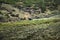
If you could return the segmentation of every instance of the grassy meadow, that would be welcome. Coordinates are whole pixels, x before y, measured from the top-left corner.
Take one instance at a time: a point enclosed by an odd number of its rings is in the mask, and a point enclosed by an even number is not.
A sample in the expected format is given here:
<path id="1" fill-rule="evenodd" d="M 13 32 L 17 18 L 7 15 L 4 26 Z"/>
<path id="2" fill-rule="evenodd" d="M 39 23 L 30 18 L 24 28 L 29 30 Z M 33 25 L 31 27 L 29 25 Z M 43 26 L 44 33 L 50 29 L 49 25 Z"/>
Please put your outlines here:
<path id="1" fill-rule="evenodd" d="M 56 40 L 54 39 L 59 40 L 59 35 L 60 31 L 59 33 L 60 29 L 59 31 L 60 26 L 59 28 L 60 24 L 60 19 L 58 18 L 50 18 L 52 19 L 48 18 L 44 19 L 43 17 L 43 19 L 33 20 L 24 20 L 17 22 L 8 22 L 0 23 L 0 39 L 3 40 Z M 57 32 L 58 32 L 58 33 L 57 34 Z M 57 39 L 57 37 L 58 37 L 58 38 Z"/>

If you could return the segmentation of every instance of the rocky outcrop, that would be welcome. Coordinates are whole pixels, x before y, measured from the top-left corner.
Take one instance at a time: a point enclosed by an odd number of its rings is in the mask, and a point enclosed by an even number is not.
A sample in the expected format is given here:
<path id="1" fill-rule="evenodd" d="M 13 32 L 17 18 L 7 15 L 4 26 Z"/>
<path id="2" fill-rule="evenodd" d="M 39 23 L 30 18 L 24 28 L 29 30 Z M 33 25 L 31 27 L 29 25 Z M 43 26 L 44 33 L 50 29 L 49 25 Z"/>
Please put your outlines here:
<path id="1" fill-rule="evenodd" d="M 14 5 L 6 4 L 2 3 L 0 9 L 1 7 L 0 11 L 1 15 L 2 13 L 4 17 L 5 16 L 8 15 L 10 17 L 7 19 L 14 18 L 10 21 L 13 21 L 13 19 L 15 19 L 17 18 L 17 20 L 15 20 L 16 21 L 22 19 L 28 20 L 26 19 L 30 20 L 28 19 L 32 17 L 31 16 L 29 13 L 30 12 L 26 12 L 17 8 L 17 7 L 12 6 Z M 5 15 L 4 16 L 4 14 L 5 14 Z M 27 14 L 29 15 L 26 15 Z M 10 20 L 8 20 L 8 21 L 9 21 Z"/>
<path id="2" fill-rule="evenodd" d="M 22 7 L 21 9 L 19 8 L 20 6 L 18 8 L 17 4 L 15 7 L 15 5 L 7 4 L 2 3 L 0 6 L 0 15 L 6 16 L 7 20 L 6 18 L 6 20 L 10 21 L 7 19 L 13 18 L 13 19 L 16 18 L 18 19 L 15 21 L 20 20 L 27 20 L 36 19 L 43 18 L 47 18 L 52 16 L 59 15 L 60 13 L 58 10 L 50 11 L 52 10 L 46 9 L 47 10 L 43 13 L 42 13 L 40 8 L 38 8 L 35 10 L 34 8 L 28 7 Z M 13 21 L 12 19 L 10 20 Z M 5 19 L 5 17 L 3 18 Z"/>
<path id="3" fill-rule="evenodd" d="M 4 16 L 8 17 L 6 20 L 9 21 L 9 18 L 10 20 L 13 21 L 14 18 L 16 21 L 20 19 L 18 19 L 20 11 L 19 10 L 18 8 L 13 7 L 12 5 L 9 4 L 6 4 L 2 3 L 0 8 L 2 8 L 0 9 L 0 16 L 2 14 Z M 16 19 L 17 18 L 17 20 Z M 8 16 L 9 16 L 9 17 Z M 5 17 L 4 17 L 5 18 Z M 11 19 L 12 18 L 12 19 Z"/>

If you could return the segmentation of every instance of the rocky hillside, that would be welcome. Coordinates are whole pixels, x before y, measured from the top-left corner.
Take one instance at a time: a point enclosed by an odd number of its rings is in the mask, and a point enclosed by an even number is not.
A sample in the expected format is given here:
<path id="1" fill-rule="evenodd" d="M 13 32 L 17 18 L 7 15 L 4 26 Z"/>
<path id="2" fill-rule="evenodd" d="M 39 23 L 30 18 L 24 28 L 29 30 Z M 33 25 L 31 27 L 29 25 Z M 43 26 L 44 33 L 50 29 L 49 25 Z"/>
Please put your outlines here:
<path id="1" fill-rule="evenodd" d="M 48 18 L 56 15 L 60 15 L 60 11 L 59 10 L 55 10 L 51 11 L 52 10 L 46 9 L 46 10 L 43 14 L 40 9 L 36 10 L 34 10 L 30 8 L 30 10 L 26 8 L 28 7 L 25 7 L 21 9 L 19 9 L 19 8 L 14 6 L 10 4 L 6 4 L 2 3 L 0 6 L 0 20 L 1 18 L 0 22 L 2 22 L 15 21 L 26 20 L 37 19 L 44 18 Z M 31 10 L 32 10 L 32 11 L 31 12 Z"/>
<path id="2" fill-rule="evenodd" d="M 8 1 L 8 0 L 0 0 L 0 18 L 1 19 L 0 22 L 8 22 L 8 21 L 32 20 L 32 19 L 48 18 L 53 16 L 60 15 L 60 9 L 59 9 L 60 8 L 60 5 L 58 4 L 59 3 L 58 1 L 60 0 L 54 1 L 53 0 L 52 1 L 49 1 L 47 2 L 47 0 L 43 2 L 42 0 L 39 1 L 39 0 L 37 0 L 35 1 L 35 0 L 30 0 L 28 1 L 28 0 L 15 0 L 15 1 L 14 0 L 10 0 Z M 50 2 L 50 4 L 48 2 Z M 53 3 L 52 3 L 53 2 Z M 58 3 L 57 3 L 58 2 Z M 54 4 L 55 3 L 55 4 Z"/>
<path id="3" fill-rule="evenodd" d="M 60 0 L 0 0 L 0 40 L 60 40 Z"/>

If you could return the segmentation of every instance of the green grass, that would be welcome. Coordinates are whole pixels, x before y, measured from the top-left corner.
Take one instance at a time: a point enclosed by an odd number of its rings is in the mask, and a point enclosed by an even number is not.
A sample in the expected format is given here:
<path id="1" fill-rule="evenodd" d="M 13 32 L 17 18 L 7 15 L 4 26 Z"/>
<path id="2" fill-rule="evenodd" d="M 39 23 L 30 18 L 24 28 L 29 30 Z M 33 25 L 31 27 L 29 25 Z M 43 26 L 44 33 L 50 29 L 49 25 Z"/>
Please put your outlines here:
<path id="1" fill-rule="evenodd" d="M 45 39 L 49 40 L 49 38 L 51 38 L 52 35 L 51 34 L 49 34 L 50 32 L 52 33 L 51 31 L 52 30 L 52 31 L 54 31 L 53 33 L 55 33 L 55 31 L 56 31 L 55 28 L 57 28 L 58 29 L 60 25 L 60 19 L 56 19 L 55 17 L 54 19 L 44 19 L 44 20 L 42 19 L 42 20 L 24 20 L 24 21 L 23 20 L 18 22 L 5 22 L 5 23 L 0 23 L 0 38 L 1 38 L 1 40 L 25 40 L 26 39 L 26 40 L 30 40 L 31 38 L 33 40 L 36 38 L 37 39 L 37 37 L 38 37 L 38 39 L 41 39 L 41 37 L 45 40 Z M 36 36 L 36 34 L 39 35 L 39 36 Z M 43 38 L 42 36 L 44 36 L 45 38 Z M 52 37 L 52 39 L 54 39 L 54 37 Z M 50 29 L 47 28 L 50 27 Z M 60 36 L 57 36 L 56 38 Z M 57 26 L 55 27 L 55 26 Z M 55 36 L 55 34 L 54 35 Z M 43 35 L 41 36 L 41 35 Z M 50 35 L 50 37 L 49 36 Z M 52 29 L 51 28 L 52 28 Z M 51 29 L 51 30 L 50 29 Z M 57 31 L 58 32 L 58 31 Z M 39 36 L 40 36 L 40 37 Z"/>
<path id="2" fill-rule="evenodd" d="M 58 18 L 52 18 L 54 19 L 50 19 L 40 20 L 24 20 L 17 22 L 10 22 L 0 23 L 0 26 L 19 26 L 17 25 L 22 26 L 23 26 L 27 25 L 25 26 L 30 25 L 36 25 L 43 24 L 47 24 L 53 22 L 60 22 L 60 19 Z"/>

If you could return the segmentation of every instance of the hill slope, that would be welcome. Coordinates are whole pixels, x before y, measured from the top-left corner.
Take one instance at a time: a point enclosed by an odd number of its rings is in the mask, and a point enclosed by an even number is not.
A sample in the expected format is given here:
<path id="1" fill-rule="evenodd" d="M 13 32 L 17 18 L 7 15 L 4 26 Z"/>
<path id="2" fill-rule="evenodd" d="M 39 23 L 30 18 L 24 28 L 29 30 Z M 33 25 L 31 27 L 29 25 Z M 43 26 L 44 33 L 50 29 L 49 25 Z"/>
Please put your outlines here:
<path id="1" fill-rule="evenodd" d="M 24 20 L 26 21 L 15 22 L 1 23 L 0 24 L 0 40 L 60 40 L 60 19 L 43 19 L 41 20 L 34 20 L 28 21 Z M 48 20 L 50 21 L 47 21 Z"/>

